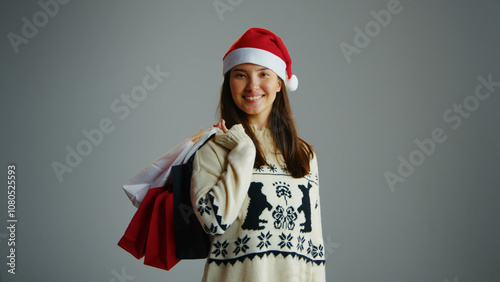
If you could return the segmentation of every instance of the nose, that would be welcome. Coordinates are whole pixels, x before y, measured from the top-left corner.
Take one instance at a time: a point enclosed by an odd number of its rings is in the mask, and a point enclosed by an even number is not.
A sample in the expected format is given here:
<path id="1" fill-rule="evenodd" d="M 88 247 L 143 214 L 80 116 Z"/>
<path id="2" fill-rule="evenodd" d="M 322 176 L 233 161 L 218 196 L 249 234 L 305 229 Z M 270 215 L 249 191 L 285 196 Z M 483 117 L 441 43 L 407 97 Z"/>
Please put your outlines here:
<path id="1" fill-rule="evenodd" d="M 260 88 L 258 78 L 252 75 L 250 75 L 247 84 L 247 90 L 251 92 Z"/>

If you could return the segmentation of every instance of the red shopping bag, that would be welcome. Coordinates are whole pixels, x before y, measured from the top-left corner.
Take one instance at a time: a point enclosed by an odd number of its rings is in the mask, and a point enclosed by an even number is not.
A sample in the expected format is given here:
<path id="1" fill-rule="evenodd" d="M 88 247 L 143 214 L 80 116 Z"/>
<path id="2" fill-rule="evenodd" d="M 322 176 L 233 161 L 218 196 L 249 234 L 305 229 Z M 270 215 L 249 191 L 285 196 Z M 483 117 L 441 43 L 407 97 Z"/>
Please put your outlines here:
<path id="1" fill-rule="evenodd" d="M 138 259 L 142 258 L 145 254 L 149 228 L 156 200 L 163 188 L 164 187 L 150 188 L 147 193 L 132 219 L 127 228 L 124 235 L 118 243 L 118 245 Z"/>
<path id="2" fill-rule="evenodd" d="M 180 261 L 176 256 L 175 245 L 174 220 L 173 205 L 173 193 L 169 190 L 165 190 L 156 198 L 151 218 L 147 240 L 144 264 L 166 270 L 170 270 L 174 266 Z"/>

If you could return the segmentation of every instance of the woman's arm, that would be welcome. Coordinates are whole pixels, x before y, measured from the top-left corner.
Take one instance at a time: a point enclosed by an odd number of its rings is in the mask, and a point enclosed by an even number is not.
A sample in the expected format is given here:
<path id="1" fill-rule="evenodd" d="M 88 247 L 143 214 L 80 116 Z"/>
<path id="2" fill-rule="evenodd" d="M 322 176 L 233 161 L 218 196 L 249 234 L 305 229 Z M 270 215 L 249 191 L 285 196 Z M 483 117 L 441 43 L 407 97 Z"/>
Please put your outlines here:
<path id="1" fill-rule="evenodd" d="M 214 142 L 209 142 L 196 153 L 193 163 L 193 172 L 191 186 L 191 198 L 193 207 L 200 222 L 208 234 L 213 235 L 219 235 L 224 233 L 229 226 L 233 223 L 237 216 L 245 199 L 251 180 L 256 151 L 252 141 L 245 132 L 242 125 L 238 124 L 233 126 L 227 133 L 217 133 Z"/>

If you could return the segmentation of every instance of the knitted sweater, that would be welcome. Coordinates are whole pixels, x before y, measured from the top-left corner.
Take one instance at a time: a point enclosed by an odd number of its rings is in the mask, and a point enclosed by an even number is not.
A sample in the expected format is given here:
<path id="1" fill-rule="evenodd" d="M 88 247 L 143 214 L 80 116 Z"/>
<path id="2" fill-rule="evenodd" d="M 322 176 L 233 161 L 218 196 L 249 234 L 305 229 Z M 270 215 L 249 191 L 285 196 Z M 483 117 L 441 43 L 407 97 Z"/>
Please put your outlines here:
<path id="1" fill-rule="evenodd" d="M 227 134 L 219 133 L 196 153 L 193 163 L 193 170 L 191 191 L 192 203 L 199 221 L 211 238 L 211 250 L 205 266 L 203 281 L 256 281 L 260 282 L 301 281 L 325 281 L 325 253 L 322 235 L 317 163 L 316 155 L 311 161 L 309 174 L 302 178 L 293 178 L 287 170 L 281 155 L 276 155 L 274 142 L 268 129 L 252 128 L 262 147 L 268 166 L 253 168 L 256 151 L 253 143 L 244 130 L 241 123 L 232 127 Z"/>

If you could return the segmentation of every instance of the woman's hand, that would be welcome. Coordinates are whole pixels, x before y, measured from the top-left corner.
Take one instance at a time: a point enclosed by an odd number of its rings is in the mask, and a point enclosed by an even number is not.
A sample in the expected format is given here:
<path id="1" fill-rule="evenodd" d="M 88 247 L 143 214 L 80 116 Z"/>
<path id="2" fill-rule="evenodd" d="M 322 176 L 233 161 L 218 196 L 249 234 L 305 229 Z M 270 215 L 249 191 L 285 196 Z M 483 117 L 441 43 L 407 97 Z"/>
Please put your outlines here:
<path id="1" fill-rule="evenodd" d="M 214 127 L 220 128 L 223 132 L 223 133 L 227 133 L 229 131 L 226 126 L 225 124 L 225 120 L 223 118 L 221 121 L 213 126 Z"/>

